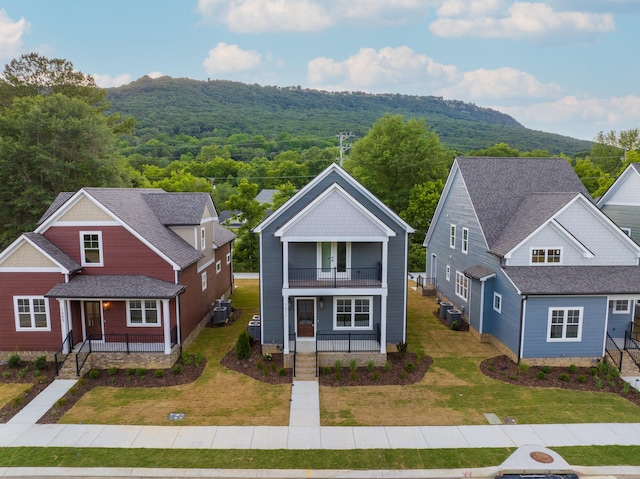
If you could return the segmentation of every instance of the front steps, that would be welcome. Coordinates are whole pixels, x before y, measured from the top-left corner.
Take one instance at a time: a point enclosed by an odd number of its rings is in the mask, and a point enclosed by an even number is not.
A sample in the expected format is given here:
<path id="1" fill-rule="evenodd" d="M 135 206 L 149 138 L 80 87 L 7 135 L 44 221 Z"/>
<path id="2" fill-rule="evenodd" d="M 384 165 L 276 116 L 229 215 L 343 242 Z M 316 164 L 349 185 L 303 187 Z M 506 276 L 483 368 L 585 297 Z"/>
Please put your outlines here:
<path id="1" fill-rule="evenodd" d="M 640 371 L 629 354 L 627 350 L 623 350 L 622 365 L 622 369 L 620 375 L 624 377 L 629 377 L 640 376 Z"/>
<path id="2" fill-rule="evenodd" d="M 317 380 L 316 361 L 316 357 L 315 353 L 298 352 L 296 353 L 295 376 L 295 380 Z"/>

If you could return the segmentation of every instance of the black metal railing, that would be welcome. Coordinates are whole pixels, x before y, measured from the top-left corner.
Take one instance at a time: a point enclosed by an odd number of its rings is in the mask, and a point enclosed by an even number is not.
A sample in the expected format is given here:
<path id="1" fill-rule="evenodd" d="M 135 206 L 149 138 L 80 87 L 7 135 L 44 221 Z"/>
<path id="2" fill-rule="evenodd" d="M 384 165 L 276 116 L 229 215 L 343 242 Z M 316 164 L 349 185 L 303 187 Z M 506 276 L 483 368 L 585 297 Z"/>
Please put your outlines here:
<path id="1" fill-rule="evenodd" d="M 640 342 L 633 338 L 633 335 L 629 331 L 625 331 L 625 341 L 624 348 L 632 359 L 636 365 L 636 366 L 640 368 Z"/>
<path id="2" fill-rule="evenodd" d="M 72 338 L 73 338 L 72 331 L 69 332 L 58 349 L 54 355 L 54 359 L 56 375 L 57 376 L 62 368 L 71 351 L 73 347 Z"/>
<path id="3" fill-rule="evenodd" d="M 113 333 L 98 335 L 89 335 L 91 342 L 91 348 L 92 352 L 125 352 L 128 354 L 132 353 L 163 352 L 165 347 L 164 340 L 164 334 L 139 334 L 126 332 L 119 334 Z M 173 327 L 170 332 L 170 344 L 172 348 L 177 343 L 177 328 Z"/>
<path id="4" fill-rule="evenodd" d="M 358 332 L 332 333 L 320 333 L 316 334 L 316 352 L 368 352 L 380 350 L 380 330 L 375 332 L 365 333 Z"/>
<path id="5" fill-rule="evenodd" d="M 82 369 L 92 351 L 91 346 L 92 342 L 89 335 L 82 344 L 76 353 L 76 358 L 75 356 L 76 364 L 76 373 L 79 377 Z"/>
<path id="6" fill-rule="evenodd" d="M 305 287 L 360 287 L 364 286 L 375 287 L 380 287 L 382 283 L 382 272 L 381 263 L 374 267 L 350 268 L 332 268 L 328 269 L 320 268 L 288 268 L 290 286 Z"/>
<path id="7" fill-rule="evenodd" d="M 293 377 L 297 376 L 296 375 L 296 350 L 297 352 L 296 343 L 296 332 L 291 332 L 293 333 L 289 333 L 289 349 L 290 353 L 293 353 Z"/>
<path id="8" fill-rule="evenodd" d="M 619 348 L 612 337 L 607 332 L 606 337 L 606 345 L 605 349 L 606 353 L 617 367 L 619 372 L 622 369 L 623 351 Z"/>
<path id="9" fill-rule="evenodd" d="M 428 277 L 420 275 L 418 275 L 416 279 L 416 286 L 423 290 L 427 290 L 431 291 L 436 289 L 436 283 L 435 278 Z"/>

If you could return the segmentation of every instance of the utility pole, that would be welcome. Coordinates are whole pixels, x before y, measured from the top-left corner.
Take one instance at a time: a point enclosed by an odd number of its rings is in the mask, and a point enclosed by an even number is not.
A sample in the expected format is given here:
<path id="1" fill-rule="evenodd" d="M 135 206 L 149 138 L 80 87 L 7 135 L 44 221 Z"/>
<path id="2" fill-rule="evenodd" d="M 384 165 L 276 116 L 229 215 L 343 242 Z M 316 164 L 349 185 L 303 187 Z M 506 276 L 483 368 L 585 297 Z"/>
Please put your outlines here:
<path id="1" fill-rule="evenodd" d="M 344 159 L 343 157 L 343 153 L 347 151 L 351 148 L 351 145 L 349 145 L 343 144 L 343 141 L 349 138 L 351 138 L 356 137 L 354 133 L 350 131 L 351 132 L 345 133 L 340 132 L 339 135 L 335 135 L 339 138 L 339 149 L 340 159 L 339 157 L 340 162 L 339 164 L 342 168 Z"/>

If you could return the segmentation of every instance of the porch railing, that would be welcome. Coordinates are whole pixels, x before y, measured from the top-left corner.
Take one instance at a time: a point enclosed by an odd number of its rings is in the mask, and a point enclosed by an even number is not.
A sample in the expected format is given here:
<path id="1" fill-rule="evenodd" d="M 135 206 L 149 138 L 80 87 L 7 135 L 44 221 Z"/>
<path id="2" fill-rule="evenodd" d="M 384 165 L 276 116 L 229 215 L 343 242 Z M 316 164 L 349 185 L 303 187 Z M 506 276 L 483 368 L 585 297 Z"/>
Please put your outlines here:
<path id="1" fill-rule="evenodd" d="M 71 351 L 73 347 L 72 339 L 73 335 L 71 330 L 69 332 L 58 349 L 54 355 L 54 359 L 56 375 L 57 376 L 62 368 Z"/>
<path id="2" fill-rule="evenodd" d="M 622 368 L 623 352 L 617 345 L 612 337 L 607 332 L 606 337 L 606 348 L 605 346 L 606 353 L 617 367 L 620 372 Z"/>
<path id="3" fill-rule="evenodd" d="M 633 338 L 632 334 L 628 331 L 625 331 L 625 341 L 624 348 L 628 353 L 636 365 L 636 366 L 640 368 L 640 342 Z"/>
<path id="4" fill-rule="evenodd" d="M 76 364 L 76 373 L 79 377 L 82 369 L 92 351 L 91 346 L 91 341 L 89 336 L 84 341 L 76 353 L 76 358 L 75 356 Z"/>
<path id="5" fill-rule="evenodd" d="M 296 332 L 291 332 L 293 333 L 289 333 L 289 349 L 290 353 L 293 353 L 293 377 L 297 376 L 296 375 L 296 350 L 297 352 L 296 343 Z"/>
<path id="6" fill-rule="evenodd" d="M 436 283 L 435 278 L 427 277 L 420 275 L 418 275 L 416 279 L 416 286 L 423 290 L 427 290 L 431 291 L 436 289 Z"/>
<path id="7" fill-rule="evenodd" d="M 316 333 L 316 352 L 371 352 L 380 350 L 380 328 L 378 324 L 376 332 L 356 332 L 332 333 Z"/>
<path id="8" fill-rule="evenodd" d="M 328 269 L 320 268 L 289 268 L 289 285 L 296 287 L 360 287 L 364 286 L 375 287 L 380 287 L 382 283 L 382 272 L 381 263 L 374 267 L 350 268 L 332 268 Z"/>
<path id="9" fill-rule="evenodd" d="M 164 334 L 147 334 L 125 333 L 118 334 L 114 333 L 99 335 L 89 335 L 92 352 L 124 352 L 128 354 L 133 353 L 160 352 L 164 352 Z M 177 342 L 177 328 L 173 327 L 170 332 L 170 343 L 172 348 Z"/>

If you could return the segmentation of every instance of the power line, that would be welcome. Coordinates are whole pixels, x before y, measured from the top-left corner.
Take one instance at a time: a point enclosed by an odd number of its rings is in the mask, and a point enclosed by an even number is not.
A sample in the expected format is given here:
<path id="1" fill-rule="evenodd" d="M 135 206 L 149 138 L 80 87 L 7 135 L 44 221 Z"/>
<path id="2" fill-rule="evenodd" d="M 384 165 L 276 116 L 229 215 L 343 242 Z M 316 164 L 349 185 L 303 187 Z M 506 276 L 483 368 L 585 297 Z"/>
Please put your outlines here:
<path id="1" fill-rule="evenodd" d="M 340 163 L 339 163 L 342 168 L 343 165 L 343 153 L 347 151 L 351 148 L 351 145 L 343 145 L 343 140 L 347 140 L 346 139 L 355 137 L 355 134 L 351 131 L 347 133 L 344 133 L 340 132 L 339 135 L 335 135 L 339 138 L 339 143 Z"/>

